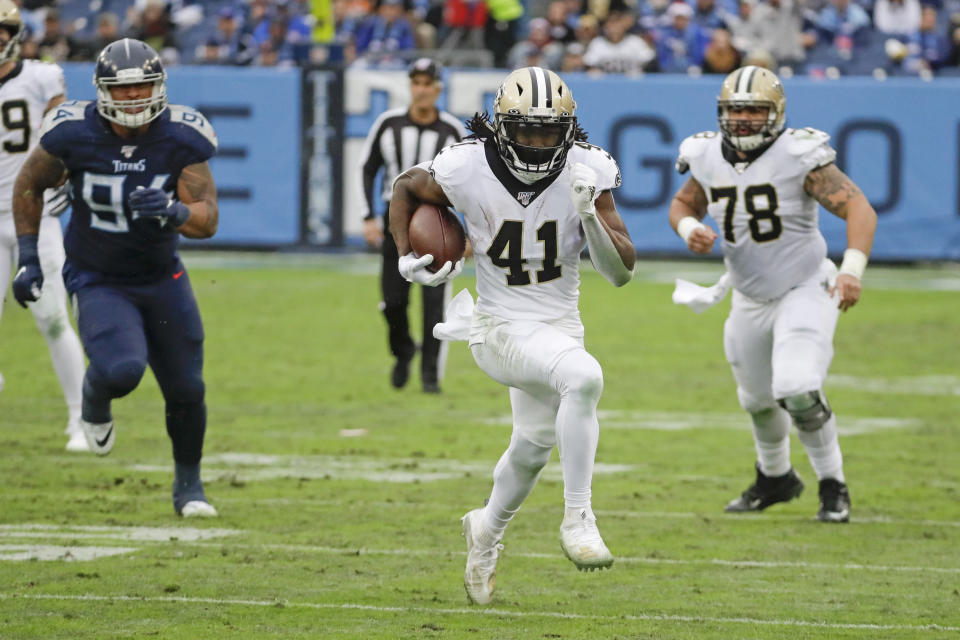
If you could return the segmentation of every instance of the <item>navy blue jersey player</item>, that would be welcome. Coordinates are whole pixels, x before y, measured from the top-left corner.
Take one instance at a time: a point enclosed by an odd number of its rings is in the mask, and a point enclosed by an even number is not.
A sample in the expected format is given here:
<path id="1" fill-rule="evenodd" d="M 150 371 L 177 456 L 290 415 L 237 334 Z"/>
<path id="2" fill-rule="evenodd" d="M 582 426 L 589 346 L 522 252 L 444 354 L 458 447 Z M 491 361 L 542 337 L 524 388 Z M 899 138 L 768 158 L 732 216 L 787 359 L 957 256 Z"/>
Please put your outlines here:
<path id="1" fill-rule="evenodd" d="M 164 69 L 156 52 L 144 42 L 125 38 L 108 45 L 98 56 L 94 79 L 97 100 L 65 102 L 46 116 L 39 144 L 24 165 L 15 182 L 13 208 L 19 247 L 19 268 L 12 287 L 18 301 L 35 300 L 44 282 L 36 253 L 43 190 L 67 174 L 71 190 L 72 216 L 66 232 L 64 278 L 67 290 L 76 297 L 80 335 L 89 360 L 84 380 L 81 425 L 91 449 L 102 456 L 112 451 L 115 434 L 110 402 L 133 391 L 150 365 L 165 399 L 167 431 L 172 442 L 175 471 L 173 499 L 176 512 L 184 516 L 217 516 L 204 494 L 199 469 L 207 418 L 202 373 L 204 335 L 200 314 L 184 267 L 177 253 L 179 235 L 201 239 L 214 235 L 218 222 L 216 188 L 207 162 L 216 150 L 216 137 L 208 120 L 192 109 L 167 103 Z"/>

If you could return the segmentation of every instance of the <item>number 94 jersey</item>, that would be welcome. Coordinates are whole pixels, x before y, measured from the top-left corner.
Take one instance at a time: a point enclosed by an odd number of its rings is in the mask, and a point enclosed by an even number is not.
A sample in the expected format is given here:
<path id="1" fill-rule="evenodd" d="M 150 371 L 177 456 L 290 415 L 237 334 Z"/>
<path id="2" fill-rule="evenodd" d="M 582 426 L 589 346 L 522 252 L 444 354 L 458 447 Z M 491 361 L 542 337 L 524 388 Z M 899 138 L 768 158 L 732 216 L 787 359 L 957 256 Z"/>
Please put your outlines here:
<path id="1" fill-rule="evenodd" d="M 616 162 L 604 149 L 583 143 L 575 143 L 568 154 L 566 164 L 559 173 L 530 185 L 517 180 L 502 162 L 492 140 L 472 140 L 449 146 L 442 150 L 427 168 L 455 208 L 463 213 L 476 262 L 477 274 L 478 312 L 509 320 L 538 320 L 578 319 L 580 253 L 585 245 L 585 236 L 570 197 L 570 167 L 579 161 L 590 166 L 598 173 L 598 192 L 620 186 L 620 175 Z"/>
<path id="2" fill-rule="evenodd" d="M 213 128 L 203 115 L 188 107 L 171 104 L 154 120 L 147 131 L 133 138 L 120 138 L 98 113 L 94 101 L 70 101 L 53 108 L 45 118 L 40 140 L 41 147 L 64 163 L 69 172 L 72 213 L 64 241 L 68 265 L 73 269 L 98 275 L 99 280 L 109 282 L 148 283 L 164 278 L 176 268 L 179 233 L 162 219 L 136 216 L 128 204 L 129 195 L 138 188 L 160 188 L 173 199 L 177 199 L 177 184 L 182 170 L 187 166 L 204 162 L 215 154 L 217 143 Z"/>
<path id="3" fill-rule="evenodd" d="M 708 213 L 718 222 L 725 262 L 734 287 L 749 298 L 759 301 L 773 300 L 814 274 L 826 256 L 826 243 L 819 229 L 818 202 L 804 191 L 805 178 L 810 171 L 834 162 L 836 154 L 828 143 L 830 135 L 815 129 L 787 129 L 758 157 L 751 162 L 731 164 L 723 154 L 721 134 L 712 131 L 700 133 L 687 138 L 681 143 L 677 167 L 688 166 L 694 179 L 702 186 L 708 200 Z"/>

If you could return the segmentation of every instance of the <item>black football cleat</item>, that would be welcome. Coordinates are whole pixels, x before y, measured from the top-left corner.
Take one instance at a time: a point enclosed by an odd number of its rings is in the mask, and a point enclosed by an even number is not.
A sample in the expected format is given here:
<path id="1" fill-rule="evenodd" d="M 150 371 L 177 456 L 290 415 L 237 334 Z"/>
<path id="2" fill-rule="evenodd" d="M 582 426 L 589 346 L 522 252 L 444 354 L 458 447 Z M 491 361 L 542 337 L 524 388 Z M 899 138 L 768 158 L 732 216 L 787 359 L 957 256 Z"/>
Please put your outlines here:
<path id="1" fill-rule="evenodd" d="M 403 388 L 408 382 L 410 375 L 410 367 L 412 358 L 397 358 L 391 372 L 391 383 L 394 388 L 399 389 Z"/>
<path id="2" fill-rule="evenodd" d="M 819 489 L 820 507 L 816 518 L 823 522 L 845 523 L 849 521 L 851 501 L 846 484 L 831 478 L 826 478 L 819 481 Z"/>
<path id="3" fill-rule="evenodd" d="M 754 484 L 752 485 L 737 498 L 729 502 L 725 507 L 724 511 L 734 513 L 760 511 L 774 504 L 781 502 L 787 502 L 799 496 L 804 488 L 803 482 L 792 468 L 785 475 L 774 477 L 768 477 L 762 473 L 758 464 L 756 470 L 757 478 Z"/>

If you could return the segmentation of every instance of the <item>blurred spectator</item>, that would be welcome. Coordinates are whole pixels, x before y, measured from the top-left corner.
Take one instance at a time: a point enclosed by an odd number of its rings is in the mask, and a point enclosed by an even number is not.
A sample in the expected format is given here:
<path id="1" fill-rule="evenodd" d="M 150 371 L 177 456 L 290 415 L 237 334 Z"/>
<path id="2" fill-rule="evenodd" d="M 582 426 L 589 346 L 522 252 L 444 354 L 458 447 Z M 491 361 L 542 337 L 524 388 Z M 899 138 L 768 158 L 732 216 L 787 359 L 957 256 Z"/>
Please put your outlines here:
<path id="1" fill-rule="evenodd" d="M 577 23 L 575 30 L 575 34 L 576 42 L 580 43 L 586 49 L 595 38 L 599 36 L 600 31 L 598 18 L 590 14 L 584 14 L 579 17 Z"/>
<path id="2" fill-rule="evenodd" d="M 949 46 L 950 48 L 949 53 L 945 61 L 945 65 L 956 67 L 960 67 L 960 23 L 956 22 L 952 22 L 950 31 L 951 35 Z"/>
<path id="3" fill-rule="evenodd" d="M 524 13 L 524 6 L 520 0 L 486 0 L 488 11 L 487 21 L 485 26 L 483 43 L 486 49 L 492 53 L 494 58 L 494 66 L 501 67 L 505 65 L 507 54 L 515 43 L 518 25 Z"/>
<path id="4" fill-rule="evenodd" d="M 549 24 L 549 34 L 552 41 L 565 45 L 575 40 L 574 28 L 570 26 L 567 20 L 568 6 L 566 0 L 552 0 L 548 6 L 546 18 Z"/>
<path id="5" fill-rule="evenodd" d="M 283 27 L 283 41 L 295 49 L 311 42 L 312 38 L 311 29 L 304 16 L 296 13 L 292 0 L 273 0 L 272 10 L 268 10 L 266 14 L 253 31 L 253 39 L 258 45 L 269 40 L 277 41 L 275 24 Z"/>
<path id="6" fill-rule="evenodd" d="M 654 33 L 662 27 L 670 26 L 670 19 L 666 14 L 670 4 L 670 0 L 648 0 L 640 4 L 640 26 L 647 32 Z"/>
<path id="7" fill-rule="evenodd" d="M 59 10 L 51 7 L 47 9 L 44 18 L 44 29 L 43 36 L 37 43 L 37 55 L 39 59 L 50 62 L 61 62 L 72 59 L 77 55 L 79 47 L 72 38 L 65 34 L 62 30 Z"/>
<path id="8" fill-rule="evenodd" d="M 704 54 L 703 71 L 706 73 L 727 74 L 740 67 L 741 54 L 732 44 L 730 32 L 723 28 L 718 28 L 713 30 L 710 43 L 708 44 Z"/>
<path id="9" fill-rule="evenodd" d="M 544 18 L 534 18 L 528 22 L 528 35 L 526 39 L 515 44 L 511 49 L 508 55 L 507 62 L 509 68 L 514 69 L 531 66 L 538 66 L 556 71 L 560 70 L 564 53 L 562 44 L 550 41 L 550 23 Z"/>
<path id="10" fill-rule="evenodd" d="M 702 67 L 704 52 L 709 41 L 709 37 L 699 25 L 692 23 L 693 9 L 682 0 L 672 3 L 667 10 L 667 16 L 671 21 L 670 25 L 659 29 L 657 33 L 657 56 L 661 70 L 666 72 L 685 73 L 692 67 Z"/>
<path id="11" fill-rule="evenodd" d="M 920 25 L 917 32 L 908 37 L 908 49 L 913 60 L 917 71 L 924 70 L 932 71 L 941 67 L 946 61 L 950 53 L 950 43 L 940 30 L 938 24 L 938 12 L 934 7 L 927 5 L 922 8 Z"/>
<path id="12" fill-rule="evenodd" d="M 585 51 L 585 47 L 580 42 L 572 42 L 564 47 L 564 54 L 561 68 L 563 72 L 581 72 L 587 69 L 583 59 Z"/>
<path id="13" fill-rule="evenodd" d="M 357 33 L 356 44 L 357 55 L 362 56 L 369 53 L 374 54 L 394 54 L 398 52 L 413 50 L 414 44 L 414 37 L 412 27 L 404 12 L 403 0 L 380 0 L 376 13 L 365 20 L 361 25 Z"/>
<path id="14" fill-rule="evenodd" d="M 848 0 L 831 0 L 830 4 L 822 9 L 816 17 L 816 26 L 825 39 L 836 47 L 843 57 L 848 57 L 855 41 L 860 40 L 865 33 L 869 31 L 870 19 L 865 10 L 859 5 Z"/>
<path id="15" fill-rule="evenodd" d="M 921 5 L 919 0 L 876 0 L 874 8 L 874 25 L 877 30 L 885 34 L 892 35 L 909 36 L 916 33 L 920 29 L 921 21 Z"/>
<path id="16" fill-rule="evenodd" d="M 633 26 L 633 15 L 625 12 L 610 12 L 603 24 L 603 34 L 590 42 L 583 57 L 584 62 L 588 69 L 611 73 L 639 74 L 645 71 L 655 70 L 656 62 L 656 52 L 641 36 L 628 33 Z"/>
<path id="17" fill-rule="evenodd" d="M 742 63 L 743 66 L 755 66 L 764 68 L 772 71 L 776 71 L 776 62 L 773 56 L 763 49 L 755 49 L 744 56 Z"/>
<path id="18" fill-rule="evenodd" d="M 728 25 L 724 16 L 725 12 L 720 9 L 714 0 L 695 0 L 694 13 L 691 20 L 709 33 L 718 28 L 728 29 Z"/>
<path id="19" fill-rule="evenodd" d="M 102 12 L 97 17 L 95 35 L 90 39 L 79 43 L 74 56 L 74 60 L 94 60 L 99 53 L 104 48 L 109 44 L 117 40 L 121 37 L 119 27 L 119 19 L 115 14 L 108 12 Z"/>
<path id="20" fill-rule="evenodd" d="M 334 44 L 340 47 L 342 52 L 339 58 L 348 64 L 352 63 L 356 57 L 356 51 L 355 44 L 360 25 L 369 12 L 370 7 L 365 0 L 333 0 L 333 13 L 335 24 Z"/>
<path id="21" fill-rule="evenodd" d="M 735 35 L 734 44 L 743 51 L 748 52 L 758 48 L 770 53 L 779 65 L 792 65 L 802 62 L 806 56 L 805 49 L 801 0 L 768 0 L 758 4 L 751 2 L 741 2 L 741 24 L 733 30 Z M 742 18 L 746 12 L 747 17 L 745 23 Z M 816 41 L 812 40 L 811 45 Z"/>
<path id="22" fill-rule="evenodd" d="M 165 65 L 176 64 L 179 60 L 179 53 L 174 36 L 174 26 L 170 18 L 165 0 L 147 0 L 143 7 L 142 12 L 135 19 L 135 23 L 130 36 L 146 43 L 159 53 Z"/>
<path id="23" fill-rule="evenodd" d="M 197 62 L 203 64 L 234 64 L 245 65 L 251 62 L 256 52 L 256 46 L 250 34 L 241 35 L 238 22 L 239 17 L 234 9 L 230 7 L 223 7 L 216 14 L 216 30 L 198 50 L 196 56 Z"/>

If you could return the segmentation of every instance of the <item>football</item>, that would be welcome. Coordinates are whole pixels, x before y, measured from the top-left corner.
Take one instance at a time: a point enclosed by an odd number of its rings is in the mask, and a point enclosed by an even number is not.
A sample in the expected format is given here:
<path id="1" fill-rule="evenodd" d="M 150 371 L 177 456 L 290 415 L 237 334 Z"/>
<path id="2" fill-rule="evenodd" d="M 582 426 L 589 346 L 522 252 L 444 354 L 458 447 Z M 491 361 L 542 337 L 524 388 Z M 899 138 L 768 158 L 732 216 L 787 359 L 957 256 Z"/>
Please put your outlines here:
<path id="1" fill-rule="evenodd" d="M 416 256 L 430 254 L 434 256 L 434 261 L 426 268 L 432 272 L 436 272 L 448 261 L 455 262 L 464 257 L 466 238 L 464 229 L 456 215 L 447 207 L 427 203 L 423 203 L 413 212 L 408 229 L 408 236 L 411 247 Z"/>

